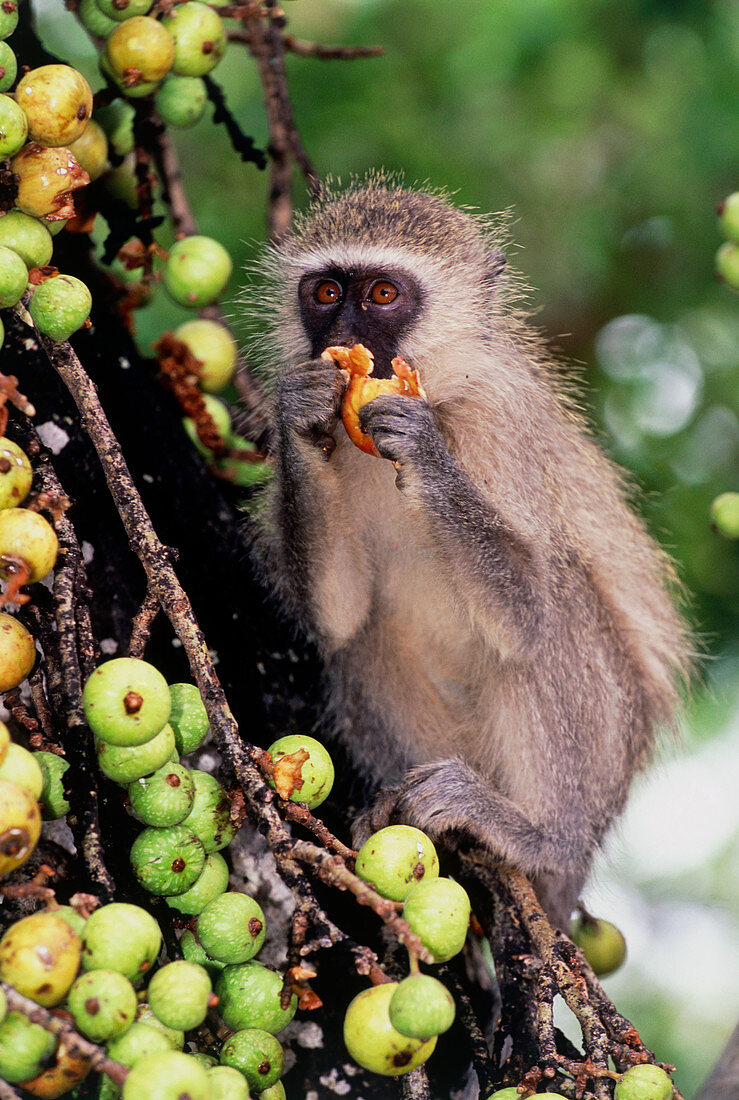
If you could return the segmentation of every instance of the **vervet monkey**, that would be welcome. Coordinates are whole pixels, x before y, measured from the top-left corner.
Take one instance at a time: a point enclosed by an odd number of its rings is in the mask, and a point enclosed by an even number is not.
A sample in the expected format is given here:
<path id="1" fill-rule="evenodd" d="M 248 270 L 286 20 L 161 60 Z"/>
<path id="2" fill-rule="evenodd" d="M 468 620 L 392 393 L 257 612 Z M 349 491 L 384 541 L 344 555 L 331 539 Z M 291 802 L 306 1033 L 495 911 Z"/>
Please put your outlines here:
<path id="1" fill-rule="evenodd" d="M 649 757 L 657 727 L 673 724 L 681 679 L 689 664 L 686 632 L 669 594 L 669 564 L 627 503 L 620 473 L 596 445 L 574 405 L 560 368 L 518 308 L 515 279 L 507 272 L 495 231 L 484 220 L 455 208 L 441 197 L 378 179 L 319 201 L 266 263 L 274 286 L 264 295 L 274 312 L 265 351 L 275 378 L 272 435 L 275 477 L 264 512 L 263 554 L 267 573 L 282 602 L 323 654 L 330 720 L 374 789 L 396 789 L 384 801 L 387 817 L 416 825 L 435 838 L 450 832 L 471 838 L 532 877 L 549 916 L 565 928 L 597 846 L 626 799 L 632 779 Z M 374 352 L 375 375 L 389 378 L 394 355 L 418 369 L 427 397 L 380 396 L 363 407 L 360 421 L 382 457 L 365 454 L 350 442 L 338 414 L 346 380 L 336 364 L 319 358 L 327 346 L 358 343 Z"/>

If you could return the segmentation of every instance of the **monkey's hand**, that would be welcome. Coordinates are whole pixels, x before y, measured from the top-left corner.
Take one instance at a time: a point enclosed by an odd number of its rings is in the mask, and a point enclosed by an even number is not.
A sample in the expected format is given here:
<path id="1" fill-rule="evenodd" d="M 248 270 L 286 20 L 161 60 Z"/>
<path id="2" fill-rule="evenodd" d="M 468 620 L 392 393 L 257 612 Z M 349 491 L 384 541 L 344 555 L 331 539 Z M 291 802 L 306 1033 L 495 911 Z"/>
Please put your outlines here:
<path id="1" fill-rule="evenodd" d="M 330 455 L 336 445 L 333 435 L 340 414 L 342 398 L 347 384 L 346 378 L 333 362 L 315 359 L 300 364 L 286 373 L 280 381 L 277 394 L 277 416 L 281 426 Z"/>
<path id="2" fill-rule="evenodd" d="M 426 401 L 407 396 L 386 395 L 376 397 L 359 410 L 359 420 L 362 430 L 369 435 L 379 454 L 394 463 L 398 469 L 397 484 L 402 488 L 406 488 L 414 468 L 421 466 L 428 468 L 429 463 L 441 460 L 446 451 L 446 446 L 439 431 L 433 411 Z"/>

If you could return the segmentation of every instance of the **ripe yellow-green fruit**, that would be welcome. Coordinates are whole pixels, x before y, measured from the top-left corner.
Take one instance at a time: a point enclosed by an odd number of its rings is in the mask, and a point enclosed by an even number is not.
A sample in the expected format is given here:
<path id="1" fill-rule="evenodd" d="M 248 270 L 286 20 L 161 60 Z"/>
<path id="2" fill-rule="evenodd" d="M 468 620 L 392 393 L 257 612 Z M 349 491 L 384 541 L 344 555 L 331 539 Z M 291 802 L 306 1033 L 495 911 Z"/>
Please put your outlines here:
<path id="1" fill-rule="evenodd" d="M 0 4 L 0 39 L 5 39 L 11 35 L 17 26 L 19 19 L 16 0 L 3 0 Z"/>
<path id="2" fill-rule="evenodd" d="M 110 19 L 117 23 L 122 22 L 134 16 L 143 16 L 147 14 L 152 6 L 153 0 L 96 0 L 98 8 Z"/>
<path id="3" fill-rule="evenodd" d="M 359 877 L 373 884 L 382 896 L 399 901 L 404 900 L 412 886 L 424 879 L 437 878 L 439 873 L 438 857 L 433 844 L 428 836 L 417 828 L 405 825 L 394 825 L 379 830 L 370 836 L 358 853 L 356 864 L 356 872 Z"/>
<path id="4" fill-rule="evenodd" d="M 52 257 L 53 242 L 46 226 L 36 218 L 17 210 L 13 210 L 0 217 L 0 245 L 6 246 L 19 254 L 28 268 L 38 267 L 46 265 Z"/>
<path id="5" fill-rule="evenodd" d="M 714 527 L 720 534 L 729 539 L 739 539 L 739 492 L 724 492 L 714 499 L 711 505 L 711 520 Z"/>
<path id="6" fill-rule="evenodd" d="M 20 211 L 34 217 L 60 221 L 74 216 L 73 191 L 88 184 L 90 179 L 67 148 L 50 148 L 29 141 L 11 161 L 11 170 L 18 178 L 16 205 Z"/>
<path id="7" fill-rule="evenodd" d="M 189 0 L 173 8 L 163 18 L 163 23 L 175 41 L 175 54 L 173 70 L 177 75 L 189 77 L 201 77 L 212 71 L 222 58 L 226 47 L 225 30 L 220 16 L 207 5 L 196 0 Z"/>
<path id="8" fill-rule="evenodd" d="M 4 759 L 11 741 L 8 729 L 4 722 L 0 721 L 0 765 Z"/>
<path id="9" fill-rule="evenodd" d="M 174 41 L 161 22 L 151 16 L 134 16 L 117 26 L 107 38 L 104 55 L 114 76 L 124 89 L 129 91 L 143 84 L 158 84 L 171 69 L 174 59 Z"/>
<path id="10" fill-rule="evenodd" d="M 29 303 L 28 310 L 38 331 L 55 342 L 64 342 L 82 326 L 89 316 L 92 305 L 92 299 L 88 288 L 82 281 L 73 276 L 61 274 L 53 276 L 36 287 Z"/>
<path id="11" fill-rule="evenodd" d="M 22 146 L 26 140 L 28 129 L 27 120 L 23 111 L 11 96 L 3 94 L 0 98 L 0 159 L 5 159 L 13 156 Z"/>
<path id="12" fill-rule="evenodd" d="M 424 1063 L 432 1054 L 436 1044 L 436 1035 L 427 1040 L 414 1039 L 403 1035 L 394 1028 L 389 1017 L 389 1006 L 397 987 L 397 983 L 386 983 L 363 991 L 355 997 L 348 1007 L 344 1022 L 344 1042 L 351 1057 L 364 1068 L 384 1076 L 398 1076 L 406 1073 Z"/>
<path id="13" fill-rule="evenodd" d="M 90 675 L 83 688 L 82 699 L 86 719 L 92 730 L 102 740 L 116 746 L 139 746 L 149 741 L 161 731 L 169 718 L 172 705 L 170 692 L 164 677 L 151 663 L 138 658 L 120 657 L 104 662 Z"/>
<path id="14" fill-rule="evenodd" d="M 0 876 L 6 875 L 22 864 L 30 855 L 36 846 L 41 830 L 41 819 L 38 803 L 25 789 L 5 780 L 0 780 Z"/>
<path id="15" fill-rule="evenodd" d="M 207 90 L 204 82 L 198 78 L 170 74 L 164 81 L 157 92 L 156 104 L 162 118 L 166 124 L 178 128 L 188 128 L 196 124 L 203 115 L 207 99 Z"/>
<path id="16" fill-rule="evenodd" d="M 237 347 L 228 329 L 222 324 L 205 319 L 196 319 L 182 324 L 174 332 L 175 337 L 185 343 L 194 357 L 201 363 L 198 381 L 201 389 L 210 394 L 217 393 L 225 387 L 233 376 L 237 361 Z"/>
<path id="17" fill-rule="evenodd" d="M 411 887 L 405 900 L 402 916 L 431 953 L 436 963 L 447 961 L 459 952 L 464 945 L 470 917 L 470 900 L 464 888 L 452 879 L 446 878 L 426 879 Z"/>
<path id="18" fill-rule="evenodd" d="M 15 508 L 25 499 L 31 487 L 32 479 L 32 469 L 28 458 L 24 451 L 14 442 L 4 437 L 0 437 L 0 509 Z"/>
<path id="19" fill-rule="evenodd" d="M 570 932 L 572 940 L 583 952 L 587 961 L 598 976 L 607 976 L 619 968 L 625 960 L 627 952 L 626 942 L 620 930 L 613 924 L 606 920 L 579 915 L 573 922 Z"/>
<path id="20" fill-rule="evenodd" d="M 114 84 L 119 91 L 128 99 L 147 97 L 152 95 L 159 86 L 160 81 L 146 81 L 140 80 L 136 83 L 130 82 L 137 79 L 140 69 L 127 70 L 125 77 L 120 77 L 112 67 L 107 55 L 103 50 L 98 58 L 98 68 L 107 82 Z"/>
<path id="21" fill-rule="evenodd" d="M 47 147 L 65 146 L 79 138 L 87 125 L 92 113 L 92 94 L 89 84 L 79 71 L 69 66 L 61 64 L 50 64 L 32 70 L 25 74 L 16 88 L 15 97 L 27 117 L 29 133 L 31 140 Z"/>
<path id="22" fill-rule="evenodd" d="M 5 41 L 0 41 L 0 92 L 4 92 L 10 89 L 15 81 L 17 74 L 17 60 L 10 46 Z"/>
<path id="23" fill-rule="evenodd" d="M 198 309 L 212 303 L 223 290 L 232 272 L 232 262 L 228 253 L 218 241 L 201 235 L 193 235 L 176 242 L 170 252 L 164 268 L 163 281 L 165 288 L 174 301 L 189 308 Z"/>
<path id="24" fill-rule="evenodd" d="M 35 582 L 46 576 L 53 568 L 56 561 L 58 550 L 58 539 L 52 526 L 38 512 L 18 507 L 0 511 L 0 576 L 8 577 L 12 559 L 20 559 L 30 567 L 29 583 Z"/>
<path id="25" fill-rule="evenodd" d="M 28 272 L 24 263 L 20 256 L 9 248 L 0 245 L 0 309 L 11 307 L 19 301 L 25 291 L 28 280 Z"/>
<path id="26" fill-rule="evenodd" d="M 91 181 L 98 179 L 106 169 L 108 161 L 108 142 L 105 132 L 98 122 L 94 120 L 90 120 L 82 135 L 68 146 L 82 168 L 89 176 Z"/>
<path id="27" fill-rule="evenodd" d="M 20 745 L 14 743 L 10 743 L 0 764 L 0 777 L 25 789 L 35 800 L 39 801 L 43 788 L 43 778 L 40 766 L 32 753 Z"/>
<path id="28" fill-rule="evenodd" d="M 54 1006 L 64 999 L 78 972 L 81 955 L 81 941 L 68 922 L 47 910 L 22 919 L 11 926 L 0 939 L 0 977 L 19 992 L 46 1007 Z"/>
<path id="29" fill-rule="evenodd" d="M 21 623 L 8 614 L 0 612 L 0 692 L 9 690 L 19 685 L 30 673 L 35 662 L 36 654 L 35 644 L 31 635 Z"/>
<path id="30" fill-rule="evenodd" d="M 639 1064 L 626 1071 L 617 1083 L 614 1092 L 614 1100 L 671 1100 L 673 1089 L 671 1080 L 667 1073 L 658 1066 L 649 1064 Z"/>
<path id="31" fill-rule="evenodd" d="M 126 1078 L 122 1090 L 122 1100 L 181 1100 L 185 1097 L 189 1100 L 210 1100 L 210 1092 L 205 1069 L 194 1059 L 183 1053 L 171 1051 L 147 1055 L 137 1061 Z"/>

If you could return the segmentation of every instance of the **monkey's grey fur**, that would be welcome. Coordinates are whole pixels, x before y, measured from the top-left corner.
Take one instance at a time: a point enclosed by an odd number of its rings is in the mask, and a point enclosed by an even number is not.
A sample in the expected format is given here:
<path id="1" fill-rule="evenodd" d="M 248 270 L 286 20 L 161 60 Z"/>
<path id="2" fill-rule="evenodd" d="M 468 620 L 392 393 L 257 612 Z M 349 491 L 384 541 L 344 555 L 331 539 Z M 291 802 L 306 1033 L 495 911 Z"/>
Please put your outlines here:
<path id="1" fill-rule="evenodd" d="M 534 878 L 548 913 L 565 928 L 596 847 L 625 800 L 632 778 L 648 759 L 657 728 L 673 724 L 681 679 L 690 665 L 685 629 L 668 593 L 670 566 L 627 504 L 620 474 L 593 442 L 542 342 L 514 306 L 515 282 L 504 268 L 498 239 L 487 224 L 438 197 L 379 179 L 327 198 L 315 206 L 268 261 L 275 310 L 266 354 L 274 374 L 273 450 L 276 474 L 264 514 L 263 554 L 268 575 L 286 608 L 318 643 L 325 663 L 329 708 L 335 728 L 375 788 L 400 788 L 389 800 L 395 816 L 438 836 L 450 830 L 471 836 Z M 344 383 L 336 367 L 317 358 L 325 345 L 364 342 L 374 351 L 373 340 L 384 347 L 378 370 L 387 374 L 390 355 L 403 355 L 419 372 L 429 400 L 395 396 L 377 398 L 362 409 L 362 422 L 383 457 L 368 456 L 352 444 L 337 416 Z M 369 298 L 362 279 L 396 281 L 408 307 L 397 326 Z M 311 290 L 313 279 L 338 279 L 348 305 L 332 313 Z"/>

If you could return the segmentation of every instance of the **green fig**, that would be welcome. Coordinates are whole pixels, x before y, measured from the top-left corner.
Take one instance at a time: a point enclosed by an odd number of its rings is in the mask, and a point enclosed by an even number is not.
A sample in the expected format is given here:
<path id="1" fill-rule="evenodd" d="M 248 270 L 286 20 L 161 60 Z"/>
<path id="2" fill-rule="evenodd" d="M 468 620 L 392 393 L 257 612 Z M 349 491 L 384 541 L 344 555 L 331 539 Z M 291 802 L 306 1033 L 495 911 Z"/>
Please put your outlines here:
<path id="1" fill-rule="evenodd" d="M 150 969 L 158 954 L 161 944 L 161 933 L 157 922 L 147 911 L 136 905 L 114 902 L 103 906 L 90 915 L 86 922 L 82 938 L 82 965 L 85 970 L 106 969 L 116 970 L 134 982 Z"/>
<path id="2" fill-rule="evenodd" d="M 246 1079 L 250 1089 L 260 1092 L 274 1084 L 282 1075 L 284 1068 L 284 1052 L 278 1040 L 272 1034 L 260 1029 L 250 1028 L 237 1031 L 224 1043 L 220 1053 L 221 1064 L 237 1069 Z"/>
<path id="3" fill-rule="evenodd" d="M 284 984 L 282 975 L 269 969 L 257 962 L 251 961 L 243 964 L 226 966 L 218 978 L 215 991 L 219 999 L 218 1011 L 226 1025 L 234 1030 L 256 1028 L 276 1034 L 289 1024 L 297 1010 L 297 997 L 293 994 L 286 1008 L 282 1007 L 281 999 Z"/>
<path id="4" fill-rule="evenodd" d="M 189 889 L 202 872 L 205 862 L 206 854 L 202 844 L 193 831 L 184 824 L 162 828 L 146 828 L 135 840 L 131 849 L 131 865 L 138 880 L 149 892 L 158 895 L 175 895 Z"/>
<path id="5" fill-rule="evenodd" d="M 147 990 L 148 1003 L 156 1017 L 165 1025 L 178 1030 L 189 1031 L 200 1026 L 205 1019 L 212 991 L 211 980 L 204 968 L 187 960 L 177 960 L 164 966 L 156 972 L 149 983 Z"/>
<path id="6" fill-rule="evenodd" d="M 130 981 L 116 970 L 98 969 L 84 973 L 78 977 L 69 991 L 68 1008 L 74 1018 L 77 1029 L 96 1043 L 106 1042 L 122 1034 L 133 1024 L 136 1014 L 137 1000 L 136 993 Z"/>
<path id="7" fill-rule="evenodd" d="M 262 946 L 265 938 L 265 920 L 263 911 L 254 899 L 243 893 L 227 892 L 221 894 L 204 907 L 197 920 L 197 933 L 202 946 L 210 957 L 227 964 L 245 963 L 255 956 Z"/>
<path id="8" fill-rule="evenodd" d="M 393 825 L 382 829 L 370 836 L 358 853 L 356 864 L 356 872 L 359 877 L 373 884 L 382 896 L 398 901 L 404 900 L 412 886 L 424 879 L 437 878 L 439 873 L 438 857 L 433 844 L 426 834 L 413 827 L 405 825 Z"/>

